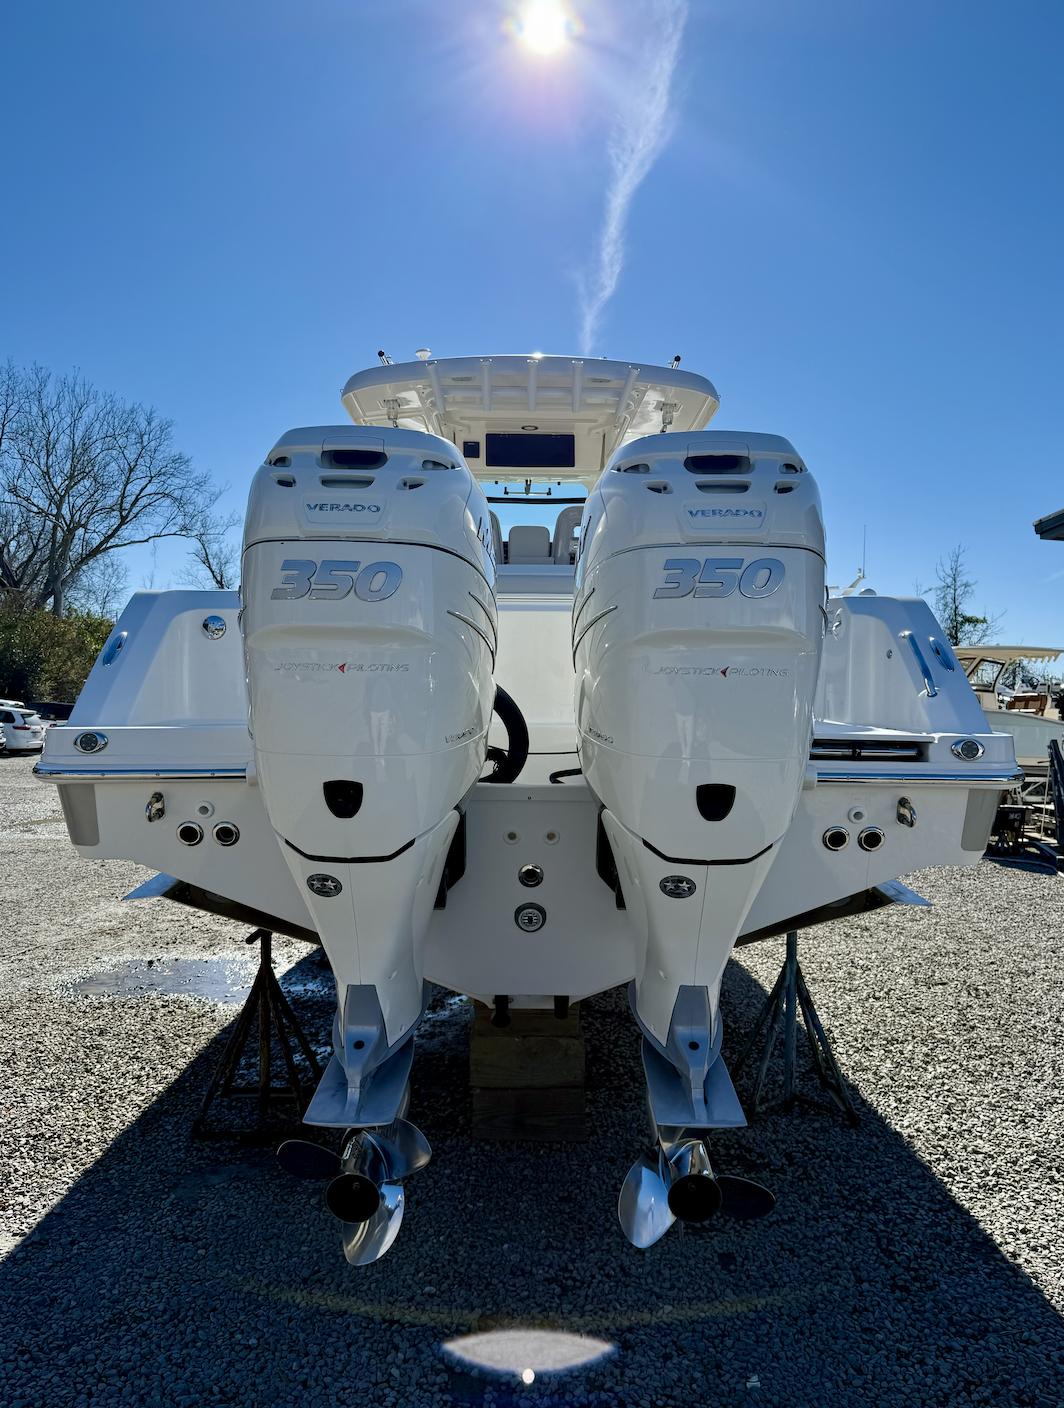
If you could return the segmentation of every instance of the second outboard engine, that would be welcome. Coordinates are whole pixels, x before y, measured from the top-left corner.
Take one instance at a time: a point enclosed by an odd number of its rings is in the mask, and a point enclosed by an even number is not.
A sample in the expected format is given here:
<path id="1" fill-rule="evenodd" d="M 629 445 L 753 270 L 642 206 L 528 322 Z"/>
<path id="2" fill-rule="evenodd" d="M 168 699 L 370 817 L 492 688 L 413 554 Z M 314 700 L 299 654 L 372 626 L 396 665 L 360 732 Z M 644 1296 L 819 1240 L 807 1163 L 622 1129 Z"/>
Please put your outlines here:
<path id="1" fill-rule="evenodd" d="M 632 991 L 632 1007 L 645 1035 L 644 1058 L 653 1119 L 658 1127 L 695 1130 L 746 1122 L 719 1053 L 718 987 L 733 944 L 795 812 L 809 759 L 813 705 L 824 629 L 824 539 L 818 492 L 801 459 L 784 439 L 764 434 L 674 433 L 636 439 L 613 457 L 589 498 L 582 529 L 573 620 L 578 745 L 584 776 L 599 801 L 613 865 L 603 867 L 637 931 L 641 959 Z"/>
<path id="2" fill-rule="evenodd" d="M 401 1112 L 409 1073 L 413 1031 L 423 1008 L 422 950 L 444 866 L 461 821 L 457 807 L 483 770 L 494 691 L 492 675 L 496 645 L 495 570 L 487 502 L 465 463 L 449 441 L 408 429 L 294 429 L 280 440 L 252 483 L 245 529 L 241 610 L 256 772 L 268 816 L 333 967 L 338 999 L 333 1058 L 305 1116 L 310 1123 L 348 1127 L 386 1126 Z"/>

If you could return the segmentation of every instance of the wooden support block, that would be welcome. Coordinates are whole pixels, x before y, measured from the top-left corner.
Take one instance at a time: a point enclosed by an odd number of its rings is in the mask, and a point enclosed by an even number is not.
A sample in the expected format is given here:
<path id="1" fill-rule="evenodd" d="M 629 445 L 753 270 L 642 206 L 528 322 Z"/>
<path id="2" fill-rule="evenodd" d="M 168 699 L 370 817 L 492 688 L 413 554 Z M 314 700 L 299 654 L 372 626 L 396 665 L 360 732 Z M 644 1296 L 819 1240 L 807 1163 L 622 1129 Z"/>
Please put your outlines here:
<path id="1" fill-rule="evenodd" d="M 492 1038 L 485 1039 L 474 1032 L 470 1052 L 470 1082 L 473 1087 L 496 1089 L 543 1089 L 563 1087 L 582 1088 L 584 1084 L 584 1043 L 580 1037 L 509 1036 L 492 1032 Z"/>
<path id="2" fill-rule="evenodd" d="M 473 1089 L 473 1137 L 484 1139 L 575 1142 L 584 1140 L 587 1136 L 583 1088 L 562 1088 L 558 1089 Z"/>
<path id="3" fill-rule="evenodd" d="M 582 1038 L 579 1003 L 571 1004 L 567 1015 L 563 1018 L 556 1017 L 552 1010 L 533 1008 L 511 1008 L 509 1012 L 510 1026 L 496 1029 L 491 1023 L 492 1009 L 481 1002 L 474 1002 L 474 1030 L 488 1036 L 518 1036 L 569 1037 Z"/>
<path id="4" fill-rule="evenodd" d="M 541 1009 L 512 1009 L 510 1025 L 499 1029 L 491 1024 L 491 1010 L 477 1003 L 471 1036 L 470 1057 L 474 1136 L 487 1139 L 578 1140 L 586 1137 L 584 1107 L 585 1055 L 578 1007 L 574 1005 L 563 1020 Z"/>

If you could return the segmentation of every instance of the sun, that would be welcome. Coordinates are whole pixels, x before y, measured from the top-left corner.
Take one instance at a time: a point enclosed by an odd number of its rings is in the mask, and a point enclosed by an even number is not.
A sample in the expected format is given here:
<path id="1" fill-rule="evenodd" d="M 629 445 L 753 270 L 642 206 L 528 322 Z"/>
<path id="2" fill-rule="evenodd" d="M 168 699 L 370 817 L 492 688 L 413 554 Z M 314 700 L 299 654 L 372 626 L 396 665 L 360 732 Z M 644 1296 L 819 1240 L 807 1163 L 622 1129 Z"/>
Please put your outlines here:
<path id="1" fill-rule="evenodd" d="M 517 36 L 523 45 L 536 54 L 547 56 L 557 53 L 567 44 L 572 31 L 572 25 L 565 6 L 560 0 L 527 0 L 517 20 L 516 29 Z"/>

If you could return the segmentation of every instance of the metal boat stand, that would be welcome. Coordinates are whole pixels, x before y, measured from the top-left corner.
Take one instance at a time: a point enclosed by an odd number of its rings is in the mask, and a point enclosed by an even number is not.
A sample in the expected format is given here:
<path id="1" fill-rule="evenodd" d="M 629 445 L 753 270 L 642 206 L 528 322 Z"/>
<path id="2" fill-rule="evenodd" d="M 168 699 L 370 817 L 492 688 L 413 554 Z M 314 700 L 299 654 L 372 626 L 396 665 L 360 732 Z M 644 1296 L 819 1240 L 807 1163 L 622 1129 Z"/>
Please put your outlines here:
<path id="1" fill-rule="evenodd" d="M 798 931 L 789 931 L 786 936 L 786 955 L 782 969 L 762 1007 L 749 1038 L 731 1071 L 737 1077 L 761 1041 L 756 1077 L 750 1102 L 751 1112 L 756 1113 L 772 1107 L 762 1101 L 762 1093 L 769 1065 L 781 1032 L 783 1037 L 783 1075 L 781 1099 L 776 1103 L 786 1111 L 805 1098 L 796 1093 L 798 1012 L 800 1007 L 811 1056 L 820 1084 L 853 1127 L 859 1123 L 859 1118 L 842 1076 L 827 1035 L 816 1011 L 798 960 Z"/>
<path id="2" fill-rule="evenodd" d="M 301 1117 L 322 1071 L 316 1055 L 280 986 L 272 965 L 272 933 L 260 927 L 247 937 L 246 944 L 259 943 L 259 969 L 207 1090 L 191 1134 L 196 1138 L 274 1139 L 277 1127 L 267 1128 L 266 1120 L 277 1101 L 293 1101 Z M 258 1099 L 258 1127 L 235 1129 L 210 1128 L 207 1124 L 207 1116 L 216 1099 L 249 1098 Z M 245 1051 L 255 1029 L 258 1036 L 258 1073 L 254 1083 L 236 1085 L 237 1074 Z M 275 1084 L 271 1068 L 274 1033 L 287 1077 L 286 1083 Z M 293 1042 L 309 1067 L 312 1081 L 305 1093 L 298 1069 Z"/>

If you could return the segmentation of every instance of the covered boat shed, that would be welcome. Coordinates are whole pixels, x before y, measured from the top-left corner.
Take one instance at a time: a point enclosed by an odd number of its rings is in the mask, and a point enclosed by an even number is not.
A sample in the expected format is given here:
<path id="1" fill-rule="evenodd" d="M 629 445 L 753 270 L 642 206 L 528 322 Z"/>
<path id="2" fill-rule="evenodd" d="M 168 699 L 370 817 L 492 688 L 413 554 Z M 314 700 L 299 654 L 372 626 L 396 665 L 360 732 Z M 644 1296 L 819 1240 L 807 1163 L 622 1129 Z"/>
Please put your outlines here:
<path id="1" fill-rule="evenodd" d="M 1036 520 L 1033 525 L 1036 533 L 1042 540 L 1064 540 L 1064 508 Z"/>

